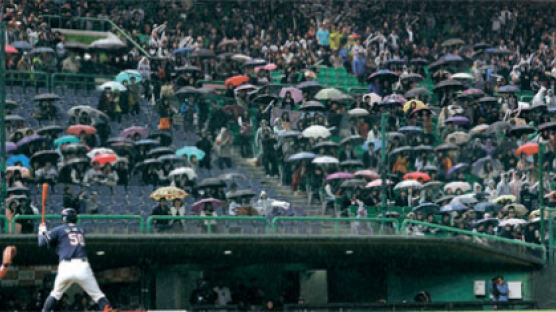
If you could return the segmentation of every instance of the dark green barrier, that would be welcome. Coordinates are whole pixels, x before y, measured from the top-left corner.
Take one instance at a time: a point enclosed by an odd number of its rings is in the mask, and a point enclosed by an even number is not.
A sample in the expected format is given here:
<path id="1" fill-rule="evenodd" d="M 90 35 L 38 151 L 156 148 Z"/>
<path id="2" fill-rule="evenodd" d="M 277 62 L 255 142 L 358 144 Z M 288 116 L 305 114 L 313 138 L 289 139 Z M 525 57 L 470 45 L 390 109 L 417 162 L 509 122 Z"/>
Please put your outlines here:
<path id="1" fill-rule="evenodd" d="M 201 227 L 207 231 L 195 234 L 214 234 L 216 226 L 222 225 L 228 223 L 236 223 L 240 226 L 249 222 L 253 223 L 262 223 L 264 227 L 264 233 L 269 233 L 269 221 L 266 217 L 246 216 L 219 216 L 215 217 L 207 216 L 163 216 L 155 215 L 147 218 L 146 225 L 146 233 L 153 233 L 152 229 L 154 221 L 184 221 L 186 229 L 189 226 L 198 228 L 199 223 L 201 223 Z"/>

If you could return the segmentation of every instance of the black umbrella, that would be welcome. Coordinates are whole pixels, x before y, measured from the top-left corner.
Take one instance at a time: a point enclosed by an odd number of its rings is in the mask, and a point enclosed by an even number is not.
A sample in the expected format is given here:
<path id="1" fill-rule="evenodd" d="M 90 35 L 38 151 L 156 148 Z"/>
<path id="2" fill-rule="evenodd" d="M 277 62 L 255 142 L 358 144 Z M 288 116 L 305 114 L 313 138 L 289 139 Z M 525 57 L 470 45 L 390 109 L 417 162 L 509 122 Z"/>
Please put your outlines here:
<path id="1" fill-rule="evenodd" d="M 536 129 L 534 127 L 526 125 L 522 125 L 524 126 L 515 126 L 509 129 L 511 130 L 508 131 L 508 135 L 513 136 L 519 137 L 523 135 L 524 134 L 529 134 L 535 132 Z"/>
<path id="2" fill-rule="evenodd" d="M 176 96 L 181 95 L 185 96 L 192 95 L 198 96 L 201 95 L 205 95 L 210 93 L 210 91 L 209 89 L 190 87 L 192 86 L 181 87 L 177 92 L 176 90 L 175 94 Z"/>
<path id="3" fill-rule="evenodd" d="M 23 122 L 25 120 L 22 116 L 12 114 L 10 115 L 5 116 L 5 122 Z"/>
<path id="4" fill-rule="evenodd" d="M 423 203 L 413 208 L 412 211 L 416 213 L 421 213 L 425 215 L 433 214 L 439 211 L 440 207 L 436 204 L 431 202 L 425 202 L 427 203 Z"/>
<path id="5" fill-rule="evenodd" d="M 196 49 L 191 53 L 191 57 L 206 58 L 211 58 L 215 57 L 215 53 L 212 50 L 199 48 L 200 49 Z"/>
<path id="6" fill-rule="evenodd" d="M 255 103 L 268 104 L 273 101 L 275 101 L 279 98 L 277 96 L 271 95 L 258 95 L 251 100 L 251 102 Z"/>
<path id="7" fill-rule="evenodd" d="M 148 158 L 141 162 L 136 165 L 133 170 L 135 171 L 142 170 L 140 169 L 146 170 L 149 166 L 153 166 L 160 167 L 162 163 L 157 159 L 153 158 Z"/>
<path id="8" fill-rule="evenodd" d="M 200 73 L 201 71 L 202 70 L 198 67 L 197 66 L 185 65 L 186 66 L 176 67 L 175 70 L 178 73 Z"/>
<path id="9" fill-rule="evenodd" d="M 159 157 L 163 155 L 173 154 L 176 152 L 172 149 L 167 147 L 159 147 L 151 150 L 147 153 L 147 157 L 151 158 L 155 158 Z"/>
<path id="10" fill-rule="evenodd" d="M 44 165 L 47 161 L 51 162 L 52 164 L 56 163 L 59 157 L 59 155 L 56 151 L 52 150 L 42 150 L 33 154 L 30 160 L 32 162 L 30 163 L 38 162 L 40 166 Z"/>
<path id="11" fill-rule="evenodd" d="M 62 154 L 65 155 L 73 153 L 74 154 L 81 154 L 85 155 L 87 153 L 88 149 L 86 145 L 79 143 L 73 143 L 71 144 L 67 144 L 62 147 Z"/>
<path id="12" fill-rule="evenodd" d="M 556 129 L 556 122 L 546 122 L 548 123 L 544 123 L 540 125 L 539 126 L 539 131 L 549 130 L 553 130 Z"/>
<path id="13" fill-rule="evenodd" d="M 55 50 L 51 48 L 47 47 L 39 47 L 32 49 L 29 53 L 30 55 L 37 54 L 55 53 Z"/>
<path id="14" fill-rule="evenodd" d="M 169 133 L 165 132 L 158 131 L 149 135 L 149 139 L 157 140 L 160 144 L 161 145 L 165 146 L 169 146 L 172 142 L 172 138 Z"/>
<path id="15" fill-rule="evenodd" d="M 347 179 L 342 182 L 340 186 L 342 188 L 356 188 L 365 186 L 367 183 L 367 181 L 363 179 Z"/>
<path id="16" fill-rule="evenodd" d="M 302 105 L 299 109 L 301 110 L 310 111 L 319 110 L 323 110 L 326 108 L 323 104 L 318 101 L 317 101 L 311 100 L 313 101 L 308 101 Z"/>
<path id="17" fill-rule="evenodd" d="M 363 167 L 364 165 L 362 161 L 360 160 L 350 159 L 352 160 L 346 160 L 340 163 L 340 167 Z"/>
<path id="18" fill-rule="evenodd" d="M 453 144 L 445 143 L 440 145 L 439 144 L 436 148 L 435 146 L 435 151 L 442 151 L 457 150 L 458 148 L 458 146 Z"/>
<path id="19" fill-rule="evenodd" d="M 7 189 L 7 193 L 8 197 L 14 195 L 18 195 L 29 196 L 30 194 L 30 189 L 29 189 L 26 187 L 21 186 L 19 187 L 11 187 Z"/>
<path id="20" fill-rule="evenodd" d="M 60 126 L 56 125 L 53 125 L 49 126 L 43 127 L 37 130 L 36 133 L 40 135 L 45 135 L 52 136 L 52 137 L 56 136 L 60 133 L 64 131 L 64 130 L 65 129 Z"/>
<path id="21" fill-rule="evenodd" d="M 227 199 L 231 199 L 243 197 L 252 197 L 256 195 L 256 194 L 253 190 L 245 189 L 244 190 L 240 190 L 229 192 L 228 192 L 225 194 Z"/>
<path id="22" fill-rule="evenodd" d="M 481 42 L 474 44 L 473 47 L 474 50 L 483 50 L 491 47 L 491 45 L 487 43 Z"/>
<path id="23" fill-rule="evenodd" d="M 456 195 L 447 195 L 435 200 L 435 203 L 439 205 L 444 205 L 450 202 L 455 196 Z"/>
<path id="24" fill-rule="evenodd" d="M 403 74 L 399 77 L 402 81 L 404 80 L 412 82 L 419 82 L 423 80 L 425 78 L 421 75 L 416 73 L 406 73 L 408 74 Z"/>
<path id="25" fill-rule="evenodd" d="M 166 154 L 161 156 L 160 157 L 159 155 L 158 160 L 164 164 L 165 163 L 170 163 L 174 165 L 185 165 L 185 163 L 184 159 L 180 156 L 173 154 Z"/>
<path id="26" fill-rule="evenodd" d="M 436 84 L 433 89 L 435 91 L 437 91 L 450 88 L 459 89 L 463 89 L 465 88 L 463 84 L 460 81 L 451 79 L 446 79 L 448 80 L 444 80 Z"/>
<path id="27" fill-rule="evenodd" d="M 220 187 L 225 187 L 226 185 L 224 181 L 218 178 L 205 178 L 197 184 L 196 188 L 201 188 Z"/>
<path id="28" fill-rule="evenodd" d="M 44 94 L 40 94 L 34 97 L 34 101 L 55 101 L 60 100 L 60 96 L 57 95 L 53 93 L 42 93 Z"/>
<path id="29" fill-rule="evenodd" d="M 417 145 L 419 146 L 414 146 L 412 149 L 417 152 L 431 152 L 433 151 L 433 147 L 428 145 Z"/>
<path id="30" fill-rule="evenodd" d="M 420 96 L 423 96 L 430 95 L 430 91 L 426 88 L 422 87 L 419 87 L 411 89 L 404 94 L 404 98 L 405 97 L 408 99 L 412 98 L 416 98 Z"/>
<path id="31" fill-rule="evenodd" d="M 478 101 L 479 103 L 483 103 L 490 104 L 497 103 L 497 98 L 488 96 L 484 96 L 486 97 L 481 97 Z"/>
<path id="32" fill-rule="evenodd" d="M 263 59 L 254 59 L 246 61 L 243 65 L 243 67 L 254 67 L 264 65 L 266 64 L 266 61 Z"/>
<path id="33" fill-rule="evenodd" d="M 430 62 L 427 59 L 423 58 L 413 58 L 415 59 L 411 59 L 410 62 L 411 64 L 422 65 L 426 65 Z"/>
<path id="34" fill-rule="evenodd" d="M 406 152 L 411 152 L 412 148 L 411 146 L 403 146 L 395 149 L 390 152 L 390 155 L 395 155 Z"/>
<path id="35" fill-rule="evenodd" d="M 313 147 L 313 150 L 321 148 L 334 148 L 334 149 L 339 147 L 340 146 L 338 143 L 331 141 L 324 141 L 317 144 Z"/>
<path id="36" fill-rule="evenodd" d="M 364 138 L 358 135 L 351 135 L 341 140 L 341 145 L 349 144 L 356 145 L 362 144 L 364 140 Z"/>
<path id="37" fill-rule="evenodd" d="M 18 106 L 17 102 L 13 100 L 7 100 L 9 99 L 5 100 L 5 108 L 10 110 L 14 110 L 18 108 Z"/>

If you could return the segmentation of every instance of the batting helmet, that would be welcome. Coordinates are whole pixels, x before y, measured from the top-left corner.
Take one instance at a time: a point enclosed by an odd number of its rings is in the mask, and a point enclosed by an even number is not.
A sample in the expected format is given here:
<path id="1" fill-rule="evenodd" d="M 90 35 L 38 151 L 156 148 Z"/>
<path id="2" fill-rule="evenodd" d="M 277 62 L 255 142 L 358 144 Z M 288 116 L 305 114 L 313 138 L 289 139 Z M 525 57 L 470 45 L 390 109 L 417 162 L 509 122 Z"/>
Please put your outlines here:
<path id="1" fill-rule="evenodd" d="M 62 214 L 62 222 L 65 223 L 76 223 L 77 221 L 77 213 L 75 209 L 71 208 L 64 208 L 62 211 L 61 216 Z"/>

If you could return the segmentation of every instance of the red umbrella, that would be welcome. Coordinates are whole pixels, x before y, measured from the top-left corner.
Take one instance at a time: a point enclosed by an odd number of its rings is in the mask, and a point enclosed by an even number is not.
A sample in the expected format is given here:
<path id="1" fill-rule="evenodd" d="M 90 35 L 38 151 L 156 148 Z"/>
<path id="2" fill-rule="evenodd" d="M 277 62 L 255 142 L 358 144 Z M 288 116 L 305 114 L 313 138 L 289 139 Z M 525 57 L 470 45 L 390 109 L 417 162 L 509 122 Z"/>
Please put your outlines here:
<path id="1" fill-rule="evenodd" d="M 417 180 L 421 182 L 426 182 L 431 180 L 431 177 L 426 173 L 416 171 L 418 172 L 411 172 L 404 175 L 404 180 Z"/>
<path id="2" fill-rule="evenodd" d="M 5 48 L 5 52 L 8 54 L 13 54 L 18 53 L 18 50 L 12 46 L 8 45 L 6 45 Z"/>
<path id="3" fill-rule="evenodd" d="M 538 153 L 539 152 L 539 148 L 538 144 L 533 142 L 529 142 L 522 145 L 516 149 L 515 154 L 519 156 L 520 155 L 523 153 L 527 154 L 528 155 L 534 155 Z"/>
<path id="4" fill-rule="evenodd" d="M 93 158 L 91 162 L 94 163 L 99 163 L 100 165 L 104 165 L 108 163 L 112 163 L 116 162 L 118 157 L 117 156 L 116 154 L 106 153 L 101 153 L 99 154 L 98 154 Z"/>
<path id="5" fill-rule="evenodd" d="M 93 127 L 88 125 L 84 125 L 78 124 L 79 125 L 74 125 L 67 128 L 66 132 L 69 134 L 75 135 L 77 136 L 84 132 L 89 135 L 94 134 L 97 132 L 96 128 Z"/>
<path id="6" fill-rule="evenodd" d="M 250 82 L 249 81 L 249 77 L 244 75 L 237 75 L 227 79 L 224 84 L 226 86 L 232 85 L 235 87 L 236 87 L 244 83 Z"/>

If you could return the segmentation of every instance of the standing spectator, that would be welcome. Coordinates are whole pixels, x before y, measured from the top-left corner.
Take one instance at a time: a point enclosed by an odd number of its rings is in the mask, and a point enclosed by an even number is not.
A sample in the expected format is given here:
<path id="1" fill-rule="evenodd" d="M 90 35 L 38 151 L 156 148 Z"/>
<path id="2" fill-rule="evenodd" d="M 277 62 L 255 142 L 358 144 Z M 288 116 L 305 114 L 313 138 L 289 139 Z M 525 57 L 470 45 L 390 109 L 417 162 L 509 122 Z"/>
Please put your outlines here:
<path id="1" fill-rule="evenodd" d="M 214 143 L 213 149 L 215 150 L 217 157 L 217 161 L 218 167 L 222 170 L 225 168 L 232 168 L 231 152 L 232 138 L 228 131 L 225 127 L 222 127 Z"/>

